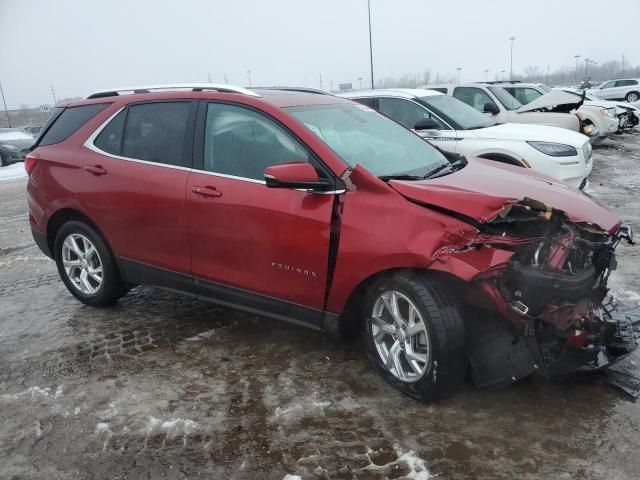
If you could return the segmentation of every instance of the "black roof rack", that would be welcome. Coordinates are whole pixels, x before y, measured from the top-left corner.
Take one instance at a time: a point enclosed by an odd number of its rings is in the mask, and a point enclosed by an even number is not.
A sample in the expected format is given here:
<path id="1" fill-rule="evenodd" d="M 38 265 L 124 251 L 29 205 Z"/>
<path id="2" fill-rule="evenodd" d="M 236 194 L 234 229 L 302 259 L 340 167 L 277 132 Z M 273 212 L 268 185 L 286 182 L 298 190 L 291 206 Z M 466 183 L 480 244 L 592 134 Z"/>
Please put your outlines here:
<path id="1" fill-rule="evenodd" d="M 498 81 L 491 81 L 479 82 L 477 83 L 494 84 L 515 84 L 522 83 L 522 81 L 518 80 L 500 80 Z"/>

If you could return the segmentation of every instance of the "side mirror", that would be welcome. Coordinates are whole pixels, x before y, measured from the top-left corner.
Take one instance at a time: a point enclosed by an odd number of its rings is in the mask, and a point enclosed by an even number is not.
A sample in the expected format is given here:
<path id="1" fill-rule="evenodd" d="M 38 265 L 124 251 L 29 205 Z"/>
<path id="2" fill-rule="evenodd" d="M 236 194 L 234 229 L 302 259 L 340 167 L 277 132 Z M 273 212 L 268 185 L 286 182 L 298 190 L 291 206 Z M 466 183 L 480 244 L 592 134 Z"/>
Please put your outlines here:
<path id="1" fill-rule="evenodd" d="M 485 113 L 490 113 L 493 115 L 500 113 L 500 111 L 497 105 L 493 102 L 487 102 L 484 104 L 483 111 Z"/>
<path id="2" fill-rule="evenodd" d="M 301 189 L 317 191 L 328 191 L 333 188 L 333 184 L 329 180 L 320 178 L 315 169 L 311 164 L 304 162 L 290 162 L 267 167 L 264 172 L 264 176 L 267 188 L 278 188 Z"/>
<path id="3" fill-rule="evenodd" d="M 428 118 L 424 118 L 417 121 L 414 127 L 414 130 L 418 131 L 423 130 L 437 130 L 439 127 L 438 123 L 432 118 L 430 117 L 426 117 Z"/>

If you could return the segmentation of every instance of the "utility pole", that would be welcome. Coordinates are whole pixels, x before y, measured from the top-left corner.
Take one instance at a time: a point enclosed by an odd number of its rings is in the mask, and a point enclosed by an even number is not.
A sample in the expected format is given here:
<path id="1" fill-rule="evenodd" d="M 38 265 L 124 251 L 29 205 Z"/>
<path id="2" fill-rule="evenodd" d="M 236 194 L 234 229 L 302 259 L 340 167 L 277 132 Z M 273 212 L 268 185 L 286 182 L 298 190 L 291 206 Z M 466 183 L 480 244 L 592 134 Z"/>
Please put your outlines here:
<path id="1" fill-rule="evenodd" d="M 212 83 L 211 75 L 212 74 L 208 73 L 208 82 L 211 83 Z"/>
<path id="2" fill-rule="evenodd" d="M 575 70 L 574 81 L 577 82 L 578 64 L 578 59 L 582 56 L 580 55 L 574 55 L 575 61 Z"/>
<path id="3" fill-rule="evenodd" d="M 224 77 L 225 84 L 228 84 L 227 75 L 225 72 Z"/>
<path id="4" fill-rule="evenodd" d="M 502 79 L 504 82 L 505 78 L 506 70 L 501 70 L 502 75 Z"/>
<path id="5" fill-rule="evenodd" d="M 513 36 L 512 36 L 508 38 L 511 42 L 510 57 L 510 81 L 513 81 L 513 48 L 514 42 L 516 38 Z"/>
<path id="6" fill-rule="evenodd" d="M 50 85 L 51 94 L 52 94 L 54 102 L 54 107 L 57 103 L 57 100 L 55 94 L 54 88 L 53 85 Z"/>
<path id="7" fill-rule="evenodd" d="M 1 82 L 0 83 L 0 94 L 1 94 L 5 112 L 9 128 L 13 127 L 12 126 L 7 107 Z"/>
<path id="8" fill-rule="evenodd" d="M 547 69 L 546 82 L 547 86 L 549 83 L 549 75 L 550 67 L 551 66 L 547 65 Z"/>
<path id="9" fill-rule="evenodd" d="M 371 15 L 370 0 L 367 0 L 368 6 L 368 16 L 369 36 L 370 58 L 370 64 L 371 84 L 371 88 L 373 91 L 374 87 L 374 72 L 373 67 L 372 44 L 371 21 Z"/>
<path id="10" fill-rule="evenodd" d="M 489 81 L 488 80 L 488 74 L 489 70 L 487 69 L 484 70 L 485 74 L 485 82 Z"/>
<path id="11" fill-rule="evenodd" d="M 622 77 L 624 76 L 624 72 L 625 56 L 623 52 L 622 56 L 621 71 L 621 72 L 620 76 Z"/>
<path id="12" fill-rule="evenodd" d="M 461 83 L 461 72 L 462 68 L 461 67 L 457 67 L 456 69 L 458 73 L 458 83 Z"/>
<path id="13" fill-rule="evenodd" d="M 362 90 L 362 83 L 363 77 L 358 77 L 359 85 L 359 90 Z"/>

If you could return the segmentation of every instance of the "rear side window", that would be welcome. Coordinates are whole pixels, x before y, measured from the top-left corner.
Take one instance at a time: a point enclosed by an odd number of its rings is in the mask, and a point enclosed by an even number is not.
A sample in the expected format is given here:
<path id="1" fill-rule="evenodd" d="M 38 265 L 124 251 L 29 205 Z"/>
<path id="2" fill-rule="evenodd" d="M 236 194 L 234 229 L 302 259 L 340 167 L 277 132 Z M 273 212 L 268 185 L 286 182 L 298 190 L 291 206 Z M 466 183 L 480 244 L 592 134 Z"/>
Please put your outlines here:
<path id="1" fill-rule="evenodd" d="M 66 139 L 97 114 L 108 106 L 108 104 L 93 104 L 74 107 L 66 108 L 54 119 L 52 124 L 39 141 L 38 145 L 43 146 L 59 143 Z"/>
<path id="2" fill-rule="evenodd" d="M 112 119 L 106 127 L 102 131 L 95 140 L 94 145 L 103 151 L 112 154 L 121 156 L 122 140 L 127 111 L 125 109 L 119 113 L 116 117 Z"/>
<path id="3" fill-rule="evenodd" d="M 170 165 L 180 166 L 184 165 L 184 155 L 185 137 L 191 104 L 187 102 L 159 102 L 155 103 L 133 105 L 128 108 L 122 144 L 121 155 L 125 157 Z M 117 137 L 117 123 L 113 130 L 114 139 L 112 145 L 116 145 Z M 104 142 L 109 144 L 109 139 L 105 138 Z"/>

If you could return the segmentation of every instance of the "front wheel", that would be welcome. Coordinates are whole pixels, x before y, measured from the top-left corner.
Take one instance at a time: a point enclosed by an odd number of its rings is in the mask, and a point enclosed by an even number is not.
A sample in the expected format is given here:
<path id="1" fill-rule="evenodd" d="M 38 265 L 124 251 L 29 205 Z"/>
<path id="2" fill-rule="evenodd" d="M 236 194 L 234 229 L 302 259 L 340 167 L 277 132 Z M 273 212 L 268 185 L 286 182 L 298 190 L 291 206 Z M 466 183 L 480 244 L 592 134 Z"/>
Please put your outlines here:
<path id="1" fill-rule="evenodd" d="M 450 393 L 463 382 L 468 363 L 465 348 L 465 329 L 460 310 L 455 301 L 437 277 L 422 273 L 402 273 L 383 278 L 375 282 L 368 291 L 364 305 L 364 342 L 370 364 L 386 381 L 401 391 L 419 400 L 429 401 L 441 398 Z"/>
<path id="2" fill-rule="evenodd" d="M 625 98 L 627 102 L 632 103 L 637 102 L 640 97 L 640 94 L 637 92 L 628 92 Z"/>
<path id="3" fill-rule="evenodd" d="M 122 281 L 113 255 L 100 235 L 91 226 L 75 219 L 64 224 L 57 233 L 54 245 L 54 254 L 59 274 L 68 290 L 81 302 L 93 306 L 111 305 L 126 293 L 126 287 Z"/>

